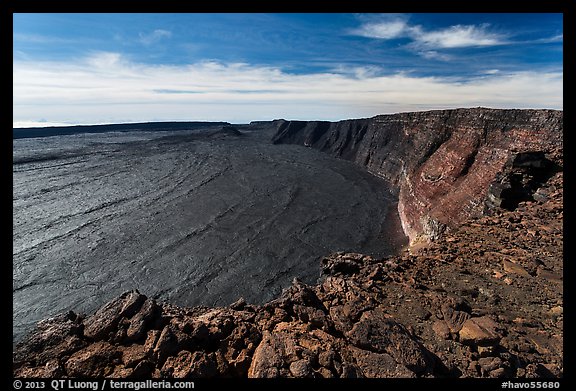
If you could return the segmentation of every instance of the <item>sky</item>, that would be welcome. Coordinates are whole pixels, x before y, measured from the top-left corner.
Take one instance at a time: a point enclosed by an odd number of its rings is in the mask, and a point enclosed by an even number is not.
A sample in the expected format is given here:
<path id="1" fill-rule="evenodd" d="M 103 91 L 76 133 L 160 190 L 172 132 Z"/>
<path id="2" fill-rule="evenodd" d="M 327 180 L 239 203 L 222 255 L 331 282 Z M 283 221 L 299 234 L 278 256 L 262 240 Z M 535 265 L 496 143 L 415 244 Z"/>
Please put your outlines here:
<path id="1" fill-rule="evenodd" d="M 161 121 L 227 121 L 233 123 L 247 123 L 254 120 L 291 119 L 332 121 L 400 112 L 468 107 L 563 109 L 563 15 L 550 13 L 440 14 L 182 14 L 86 14 L 26 13 L 13 15 L 13 127 Z"/>

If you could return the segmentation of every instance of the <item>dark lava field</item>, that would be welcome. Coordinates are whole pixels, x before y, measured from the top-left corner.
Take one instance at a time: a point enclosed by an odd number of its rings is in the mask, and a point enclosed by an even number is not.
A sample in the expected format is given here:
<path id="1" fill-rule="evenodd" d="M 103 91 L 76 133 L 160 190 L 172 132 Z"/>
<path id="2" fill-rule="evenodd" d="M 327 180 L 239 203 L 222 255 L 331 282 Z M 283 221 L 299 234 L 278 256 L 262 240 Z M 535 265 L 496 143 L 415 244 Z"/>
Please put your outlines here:
<path id="1" fill-rule="evenodd" d="M 307 283 L 314 283 L 320 275 L 319 259 L 335 251 L 353 251 L 380 257 L 396 253 L 407 243 L 397 217 L 397 198 L 387 183 L 354 164 L 305 147 L 290 145 L 273 145 L 270 141 L 276 130 L 269 124 L 233 127 L 221 126 L 197 130 L 88 133 L 13 140 L 13 341 L 17 342 L 40 320 L 68 310 L 90 313 L 109 300 L 130 289 L 137 289 L 153 298 L 179 305 L 228 305 L 243 296 L 249 303 L 260 304 L 274 298 L 297 277 Z"/>

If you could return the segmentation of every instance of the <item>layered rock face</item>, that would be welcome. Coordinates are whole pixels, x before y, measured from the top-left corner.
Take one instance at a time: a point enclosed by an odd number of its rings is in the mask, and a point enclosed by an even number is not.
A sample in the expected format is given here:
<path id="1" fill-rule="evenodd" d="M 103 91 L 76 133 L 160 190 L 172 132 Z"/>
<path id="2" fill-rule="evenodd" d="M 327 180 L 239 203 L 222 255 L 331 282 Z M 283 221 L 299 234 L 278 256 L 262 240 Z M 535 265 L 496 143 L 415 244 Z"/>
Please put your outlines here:
<path id="1" fill-rule="evenodd" d="M 523 200 L 528 200 L 539 185 L 555 172 L 563 147 L 563 112 L 553 110 L 507 110 L 474 108 L 384 115 L 363 119 L 334 122 L 277 121 L 278 131 L 272 142 L 305 145 L 360 164 L 372 173 L 388 180 L 399 187 L 399 211 L 405 233 L 414 242 L 420 239 L 435 239 L 446 228 L 453 228 L 469 218 L 479 216 L 492 210 L 494 206 L 511 206 Z"/>

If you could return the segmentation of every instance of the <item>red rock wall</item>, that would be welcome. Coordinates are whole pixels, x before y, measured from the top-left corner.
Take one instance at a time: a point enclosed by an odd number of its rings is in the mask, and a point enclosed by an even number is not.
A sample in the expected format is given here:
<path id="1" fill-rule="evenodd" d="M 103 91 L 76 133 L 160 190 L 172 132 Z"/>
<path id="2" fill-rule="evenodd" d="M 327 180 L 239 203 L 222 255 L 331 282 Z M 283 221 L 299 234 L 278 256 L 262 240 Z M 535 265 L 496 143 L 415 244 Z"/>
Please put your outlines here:
<path id="1" fill-rule="evenodd" d="M 550 154 L 561 152 L 563 148 L 563 112 L 554 110 L 509 110 L 474 108 L 382 115 L 367 119 L 341 121 L 336 123 L 324 122 L 277 121 L 278 131 L 272 142 L 279 143 L 291 143 L 305 145 L 360 164 L 372 173 L 398 185 L 399 197 L 398 207 L 404 230 L 411 241 L 433 239 L 446 227 L 455 227 L 468 218 L 481 215 L 485 210 L 485 202 L 490 186 L 503 171 L 516 153 L 540 151 Z"/>

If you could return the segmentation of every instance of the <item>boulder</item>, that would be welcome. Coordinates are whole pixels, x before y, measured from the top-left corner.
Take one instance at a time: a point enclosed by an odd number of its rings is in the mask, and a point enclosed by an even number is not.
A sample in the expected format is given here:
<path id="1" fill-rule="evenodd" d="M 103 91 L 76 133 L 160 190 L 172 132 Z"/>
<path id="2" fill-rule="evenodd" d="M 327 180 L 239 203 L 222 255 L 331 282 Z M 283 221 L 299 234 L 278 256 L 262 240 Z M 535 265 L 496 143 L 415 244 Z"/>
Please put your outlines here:
<path id="1" fill-rule="evenodd" d="M 365 311 L 360 319 L 346 335 L 352 343 L 357 347 L 379 353 L 387 353 L 397 362 L 403 365 L 410 370 L 417 374 L 424 372 L 431 369 L 432 362 L 429 357 L 429 354 L 424 347 L 413 338 L 403 325 L 389 318 L 380 310 Z"/>
<path id="2" fill-rule="evenodd" d="M 134 341 L 140 339 L 146 335 L 147 326 L 156 318 L 159 312 L 159 309 L 155 301 L 151 299 L 146 299 L 142 305 L 139 311 L 130 319 L 130 323 L 127 332 L 126 337 L 130 340 Z"/>
<path id="3" fill-rule="evenodd" d="M 122 353 L 109 343 L 100 341 L 87 346 L 87 347 L 76 352 L 66 361 L 65 366 L 68 376 L 75 377 L 95 378 L 108 376 L 112 374 L 116 368 L 115 359 L 120 359 Z"/>
<path id="4" fill-rule="evenodd" d="M 481 316 L 483 317 L 472 318 L 468 319 L 463 325 L 459 333 L 460 342 L 465 344 L 478 345 L 497 345 L 502 336 L 500 332 L 499 333 L 500 327 L 494 320 L 487 316 Z"/>
<path id="5" fill-rule="evenodd" d="M 130 318 L 137 312 L 147 298 L 136 290 L 125 293 L 119 297 L 111 301 L 102 307 L 93 315 L 87 318 L 84 322 L 84 336 L 93 340 L 101 340 L 107 337 L 110 332 L 114 331 L 116 327 L 122 318 Z"/>
<path id="6" fill-rule="evenodd" d="M 398 363 L 392 356 L 386 353 L 377 353 L 361 349 L 351 346 L 349 349 L 361 374 L 367 378 L 412 378 L 416 377 L 415 373 L 402 364 Z"/>

